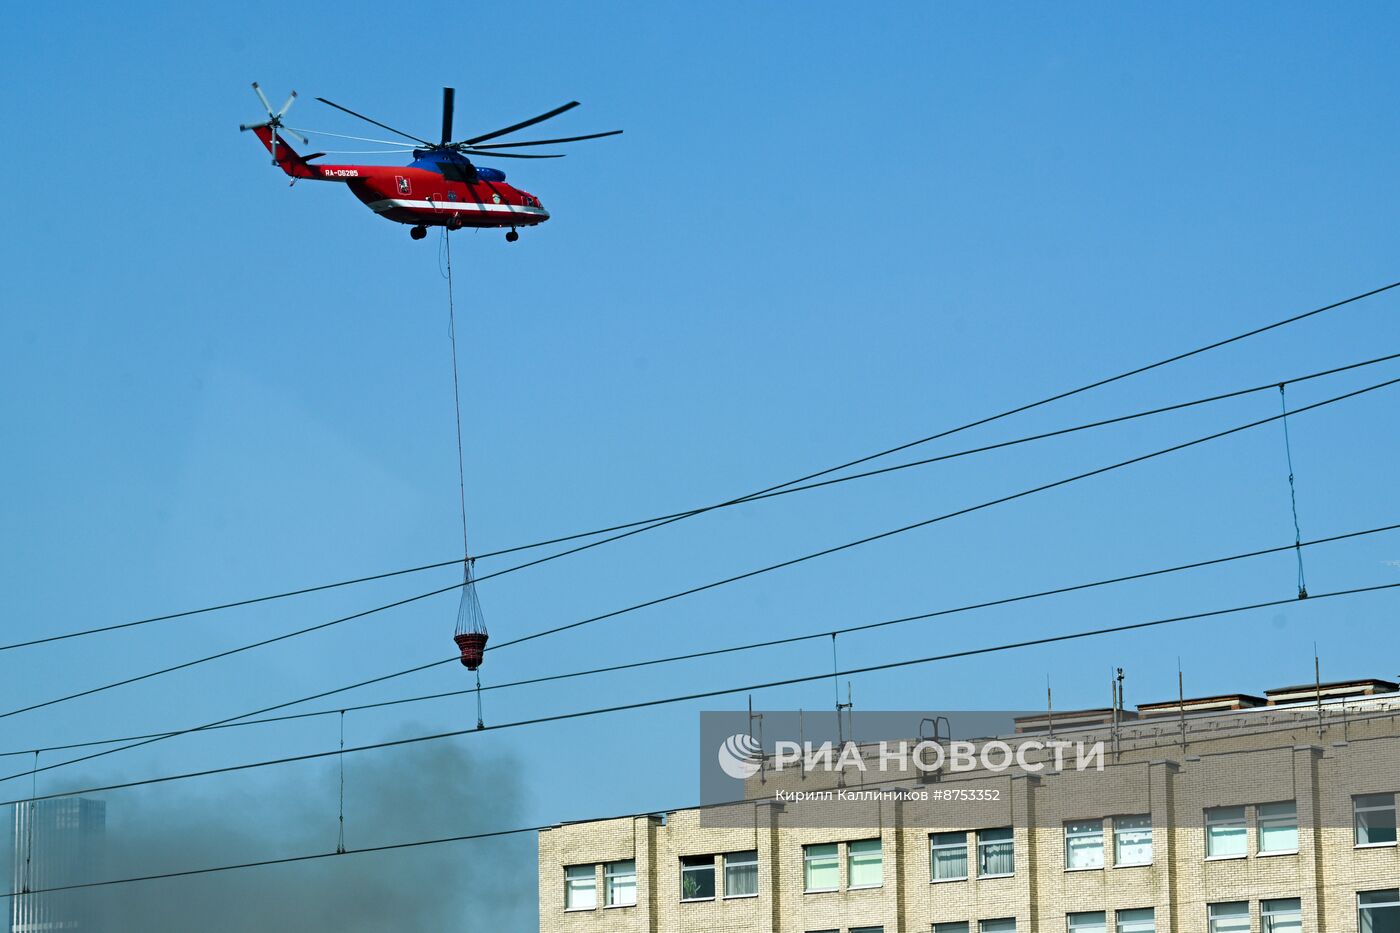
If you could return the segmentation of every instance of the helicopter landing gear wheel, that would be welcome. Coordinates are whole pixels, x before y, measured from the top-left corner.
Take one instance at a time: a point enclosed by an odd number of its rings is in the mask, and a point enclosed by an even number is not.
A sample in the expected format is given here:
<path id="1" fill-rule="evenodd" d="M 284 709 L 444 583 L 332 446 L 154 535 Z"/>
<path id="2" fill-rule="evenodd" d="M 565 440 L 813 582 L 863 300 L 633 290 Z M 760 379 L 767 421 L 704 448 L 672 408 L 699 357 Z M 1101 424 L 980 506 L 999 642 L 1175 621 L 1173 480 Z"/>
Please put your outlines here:
<path id="1" fill-rule="evenodd" d="M 427 233 L 427 228 L 423 225 L 418 225 L 411 228 L 410 233 L 411 238 L 415 240 L 420 240 L 426 237 Z"/>
<path id="2" fill-rule="evenodd" d="M 507 242 L 516 242 L 519 238 L 519 233 L 514 229 L 512 229 L 506 233 L 505 238 Z"/>

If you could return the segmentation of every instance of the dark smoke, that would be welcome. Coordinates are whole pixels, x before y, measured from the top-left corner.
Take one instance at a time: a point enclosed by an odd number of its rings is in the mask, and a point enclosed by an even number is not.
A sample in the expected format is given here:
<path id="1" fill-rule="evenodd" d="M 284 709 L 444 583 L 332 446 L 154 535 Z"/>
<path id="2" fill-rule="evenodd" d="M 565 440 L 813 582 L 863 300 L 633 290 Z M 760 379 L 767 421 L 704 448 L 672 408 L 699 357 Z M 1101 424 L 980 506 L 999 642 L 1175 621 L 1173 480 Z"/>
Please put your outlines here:
<path id="1" fill-rule="evenodd" d="M 98 889 L 81 896 L 99 898 L 100 933 L 273 933 L 401 931 L 523 931 L 537 929 L 535 835 L 458 843 Z M 272 793 L 241 794 L 238 781 L 219 777 L 217 789 L 197 789 L 205 779 L 107 794 L 105 877 L 118 877 L 333 850 L 337 839 L 338 773 L 335 762 L 302 769 L 300 778 L 288 778 Z M 346 844 L 349 848 L 507 828 L 522 823 L 518 771 L 511 761 L 470 755 L 459 743 L 431 743 L 346 758 Z"/>

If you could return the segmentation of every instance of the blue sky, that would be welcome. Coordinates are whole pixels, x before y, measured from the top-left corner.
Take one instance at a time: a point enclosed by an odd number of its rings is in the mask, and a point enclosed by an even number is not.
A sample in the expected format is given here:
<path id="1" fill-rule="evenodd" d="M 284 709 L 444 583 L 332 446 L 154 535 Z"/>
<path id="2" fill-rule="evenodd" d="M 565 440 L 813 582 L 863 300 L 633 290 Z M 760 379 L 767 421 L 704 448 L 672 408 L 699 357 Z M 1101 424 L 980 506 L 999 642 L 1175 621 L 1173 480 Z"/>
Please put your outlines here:
<path id="1" fill-rule="evenodd" d="M 0 373 L 6 412 L 6 633 L 37 636 L 454 556 L 458 543 L 449 346 L 437 235 L 416 243 L 333 184 L 288 184 L 240 123 L 260 117 L 250 80 L 278 100 L 297 89 L 291 124 L 354 134 L 362 127 L 311 99 L 322 94 L 416 133 L 436 132 L 441 85 L 456 85 L 458 127 L 491 129 L 576 97 L 585 106 L 548 125 L 554 136 L 625 127 L 625 136 L 574 146 L 562 161 L 503 164 L 512 182 L 540 196 L 554 218 L 508 246 L 498 232 L 455 234 L 472 539 L 487 550 L 731 497 L 1395 280 L 1395 9 L 1382 4 L 803 5 L 521 4 L 445 17 L 337 4 L 133 5 L 30 6 L 10 13 L 3 114 L 16 133 L 0 157 L 9 188 Z M 1083 483 L 488 657 L 486 683 L 846 625 L 1291 541 L 1282 435 L 1276 424 Z M 1273 393 L 727 511 L 481 585 L 492 637 L 502 641 L 842 542 L 1274 413 Z M 1189 694 L 1262 689 L 1310 679 L 1315 641 L 1326 677 L 1395 676 L 1394 595 L 1379 594 L 854 678 L 859 708 L 1039 708 L 1049 675 L 1059 707 L 1104 705 L 1110 668 L 1125 667 L 1129 703 L 1173 696 L 1179 655 Z M 169 677 L 0 722 L 5 749 L 203 722 L 448 654 L 456 601 L 449 595 Z M 470 737 L 467 753 L 514 763 L 511 822 L 536 823 L 689 804 L 697 795 L 696 704 Z M 1304 373 L 1400 349 L 1399 297 L 1382 297 L 929 447 L 935 453 Z M 843 667 L 1289 596 L 1295 574 L 1288 556 L 841 639 Z M 448 571 L 1 655 L 7 708 L 250 641 L 452 582 Z M 1395 388 L 1302 416 L 1291 426 L 1303 536 L 1322 536 L 1395 521 Z M 817 643 L 487 695 L 486 720 L 498 721 L 825 671 L 830 646 Z M 332 720 L 167 743 L 40 779 L 52 790 L 332 746 Z M 1313 592 L 1400 581 L 1395 535 L 1318 549 L 1306 558 Z M 466 700 L 349 716 L 352 743 L 471 725 Z M 284 768 L 168 792 L 206 803 L 277 797 L 315 771 Z M 464 671 L 448 668 L 355 695 L 361 701 L 464 686 Z M 1297 406 L 1400 373 L 1394 364 L 1295 388 Z M 830 682 L 756 694 L 755 706 L 827 708 Z M 507 928 L 529 929 L 533 905 L 522 905 Z M 533 874 L 529 847 L 509 855 Z"/>

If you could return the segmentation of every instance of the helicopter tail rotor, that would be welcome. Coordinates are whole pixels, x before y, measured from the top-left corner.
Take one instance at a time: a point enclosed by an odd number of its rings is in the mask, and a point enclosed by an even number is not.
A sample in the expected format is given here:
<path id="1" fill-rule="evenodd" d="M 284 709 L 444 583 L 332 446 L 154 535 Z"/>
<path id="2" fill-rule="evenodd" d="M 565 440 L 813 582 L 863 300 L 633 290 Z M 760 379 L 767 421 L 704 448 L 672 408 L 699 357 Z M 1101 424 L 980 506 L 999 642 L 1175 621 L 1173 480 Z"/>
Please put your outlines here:
<path id="1" fill-rule="evenodd" d="M 252 88 L 267 113 L 268 119 L 262 123 L 240 125 L 240 130 L 256 130 L 262 128 L 267 128 L 270 138 L 267 144 L 272 156 L 273 165 L 281 165 L 277 150 L 280 143 L 279 133 L 286 134 L 301 141 L 304 145 L 309 145 L 309 139 L 283 125 L 282 118 L 297 98 L 297 93 L 293 90 L 280 109 L 274 112 L 268 99 L 257 82 L 252 82 Z"/>

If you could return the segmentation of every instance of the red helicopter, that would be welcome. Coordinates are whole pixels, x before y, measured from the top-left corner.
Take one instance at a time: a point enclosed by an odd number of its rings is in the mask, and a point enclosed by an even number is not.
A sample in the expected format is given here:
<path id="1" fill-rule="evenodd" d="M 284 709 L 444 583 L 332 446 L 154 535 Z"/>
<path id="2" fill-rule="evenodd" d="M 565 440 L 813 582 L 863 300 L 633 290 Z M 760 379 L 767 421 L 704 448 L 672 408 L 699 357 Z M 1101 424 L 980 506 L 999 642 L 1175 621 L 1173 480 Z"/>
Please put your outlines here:
<path id="1" fill-rule="evenodd" d="M 295 181 L 300 178 L 342 182 L 375 213 L 391 221 L 411 225 L 411 238 L 424 239 L 429 225 L 449 228 L 509 228 L 505 240 L 515 242 L 519 235 L 516 228 L 540 224 L 550 217 L 536 196 L 508 184 L 502 170 L 474 164 L 469 156 L 528 159 L 559 158 L 563 154 L 530 154 L 498 151 L 504 149 L 559 144 L 618 135 L 620 130 L 569 137 L 518 142 L 486 143 L 557 116 L 579 105 L 575 100 L 542 114 L 501 129 L 451 142 L 455 89 L 444 87 L 441 141 L 435 144 L 382 123 L 321 97 L 319 101 L 419 145 L 419 148 L 385 151 L 411 151 L 415 159 L 405 167 L 377 165 L 311 165 L 326 152 L 300 156 L 282 137 L 291 135 L 310 145 L 303 132 L 398 146 L 403 142 L 288 128 L 281 120 L 297 96 L 293 91 L 281 109 L 275 112 L 256 81 L 252 86 L 268 115 L 266 122 L 240 126 L 240 130 L 252 130 L 272 154 L 273 162 Z"/>

